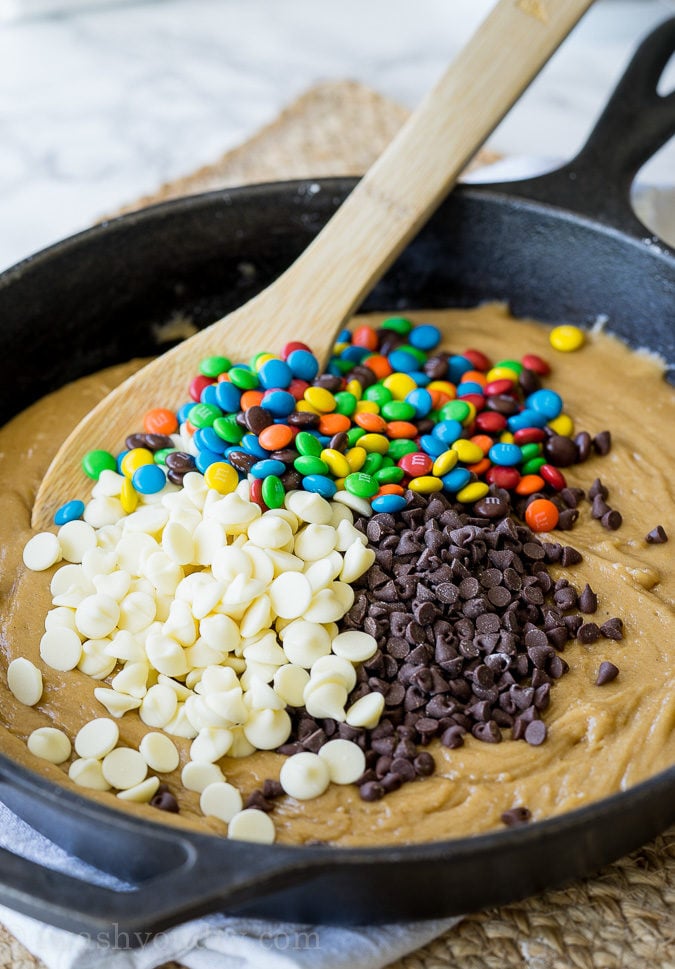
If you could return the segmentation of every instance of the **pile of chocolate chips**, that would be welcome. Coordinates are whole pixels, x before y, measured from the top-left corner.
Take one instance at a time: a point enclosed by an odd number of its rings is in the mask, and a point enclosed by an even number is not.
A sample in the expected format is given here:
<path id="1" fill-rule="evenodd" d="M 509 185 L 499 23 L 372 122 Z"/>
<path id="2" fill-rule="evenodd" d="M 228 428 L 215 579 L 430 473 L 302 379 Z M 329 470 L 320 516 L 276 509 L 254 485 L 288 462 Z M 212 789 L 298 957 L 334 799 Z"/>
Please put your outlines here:
<path id="1" fill-rule="evenodd" d="M 372 731 L 309 716 L 304 709 L 288 710 L 293 720 L 293 741 L 279 749 L 288 755 L 304 750 L 317 751 L 329 738 L 340 737 L 357 742 L 365 751 L 367 769 L 357 783 L 363 800 L 376 800 L 411 780 L 434 773 L 434 759 L 423 748 L 436 736 L 446 747 L 460 747 L 467 732 L 483 742 L 498 743 L 508 728 L 512 737 L 536 746 L 545 740 L 547 730 L 541 715 L 549 704 L 551 685 L 569 669 L 560 653 L 571 638 L 590 644 L 599 638 L 622 639 L 622 621 L 614 617 L 601 626 L 585 620 L 582 613 L 595 613 L 598 599 L 588 585 L 579 593 L 564 577 L 554 582 L 546 566 L 556 562 L 568 567 L 581 561 L 580 552 L 569 546 L 541 542 L 527 527 L 514 522 L 508 492 L 493 488 L 490 502 L 480 502 L 470 510 L 440 494 L 425 496 L 407 491 L 407 508 L 398 515 L 378 514 L 355 522 L 377 554 L 375 564 L 355 585 L 355 602 L 341 624 L 342 629 L 362 629 L 377 638 L 378 652 L 360 668 L 348 705 L 373 690 L 384 694 L 386 707 L 380 722 Z M 249 805 L 271 811 L 274 794 L 269 784 L 266 797 L 261 790 L 252 793 Z"/>

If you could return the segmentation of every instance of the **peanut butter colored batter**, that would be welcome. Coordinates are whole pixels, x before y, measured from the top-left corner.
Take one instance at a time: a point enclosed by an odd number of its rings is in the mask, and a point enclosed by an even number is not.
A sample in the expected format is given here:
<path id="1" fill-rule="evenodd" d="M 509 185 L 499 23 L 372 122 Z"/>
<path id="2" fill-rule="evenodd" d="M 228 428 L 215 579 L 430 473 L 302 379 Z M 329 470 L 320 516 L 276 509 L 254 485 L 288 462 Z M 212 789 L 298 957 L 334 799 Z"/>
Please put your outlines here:
<path id="1" fill-rule="evenodd" d="M 609 335 L 593 334 L 580 352 L 561 355 L 550 348 L 546 327 L 512 320 L 504 308 L 492 305 L 473 310 L 412 313 L 415 322 L 430 321 L 443 327 L 447 347 L 457 353 L 472 345 L 497 360 L 534 351 L 552 362 L 553 374 L 545 383 L 560 392 L 578 430 L 611 430 L 614 444 L 610 455 L 564 471 L 570 484 L 587 488 L 597 475 L 610 487 L 609 503 L 623 514 L 624 525 L 612 533 L 590 518 L 590 505 L 584 501 L 576 528 L 561 537 L 584 553 L 584 562 L 565 573 L 580 591 L 588 581 L 598 595 L 597 624 L 617 614 L 625 621 L 624 641 L 601 640 L 589 647 L 573 641 L 563 654 L 572 669 L 552 687 L 552 703 L 544 715 L 549 737 L 540 748 L 509 740 L 493 746 L 468 737 L 463 748 L 452 750 L 431 744 L 438 768 L 434 777 L 412 783 L 376 803 L 361 802 L 356 786 L 332 787 L 318 800 L 301 803 L 284 796 L 272 812 L 280 842 L 300 843 L 316 838 L 340 845 L 418 842 L 467 835 L 501 827 L 500 813 L 514 806 L 528 806 L 535 820 L 562 813 L 626 788 L 675 763 L 675 575 L 673 551 L 675 547 L 675 476 L 672 457 L 675 393 L 664 381 L 662 367 L 654 359 L 631 352 Z M 0 431 L 0 485 L 5 501 L 0 523 L 1 624 L 0 745 L 4 753 L 85 796 L 156 821 L 225 834 L 226 824 L 201 815 L 198 795 L 182 790 L 179 771 L 162 777 L 178 797 L 182 814 L 176 816 L 76 787 L 67 777 L 68 764 L 57 767 L 33 757 L 24 745 L 28 734 L 39 726 L 56 725 L 72 738 L 87 720 L 109 714 L 93 697 L 94 688 L 103 684 L 76 671 L 60 673 L 42 664 L 38 649 L 46 613 L 50 607 L 49 573 L 28 573 L 22 567 L 21 552 L 30 534 L 30 511 L 36 487 L 59 443 L 95 402 L 139 365 L 137 361 L 79 381 L 38 402 Z M 33 709 L 21 705 L 6 688 L 6 664 L 23 654 L 43 671 L 45 687 L 41 702 Z M 267 777 L 278 777 L 282 756 L 260 752 L 242 760 L 224 758 L 221 764 L 228 780 L 247 794 Z M 133 711 L 120 719 L 120 743 L 137 747 L 147 729 Z M 609 659 L 621 669 L 618 678 L 604 687 L 594 686 L 599 664 Z M 649 546 L 643 537 L 659 523 L 670 534 L 670 544 Z M 174 738 L 185 764 L 191 742 Z M 83 480 L 81 498 L 88 499 L 91 484 Z"/>

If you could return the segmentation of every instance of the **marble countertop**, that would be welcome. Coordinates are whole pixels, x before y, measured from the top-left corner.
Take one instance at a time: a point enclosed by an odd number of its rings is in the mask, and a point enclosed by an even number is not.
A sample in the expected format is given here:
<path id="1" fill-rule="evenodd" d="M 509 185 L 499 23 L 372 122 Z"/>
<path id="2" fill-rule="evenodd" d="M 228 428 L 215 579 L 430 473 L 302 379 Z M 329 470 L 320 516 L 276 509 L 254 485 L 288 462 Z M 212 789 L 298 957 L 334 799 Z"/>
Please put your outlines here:
<path id="1" fill-rule="evenodd" d="M 30 16 L 31 3 L 0 2 L 0 92 L 0 269 L 65 236 L 88 226 L 98 217 L 213 159 L 247 137 L 315 81 L 353 77 L 412 108 L 493 4 L 494 0 L 324 0 L 160 0 L 141 3 L 115 3 L 108 0 L 49 0 L 50 15 Z M 651 27 L 675 13 L 675 0 L 599 0 L 491 138 L 490 144 L 505 154 L 569 158 L 582 143 L 634 47 Z M 647 165 L 643 178 L 675 189 L 675 139 Z M 664 83 L 672 88 L 675 64 L 671 62 Z M 21 8 L 23 20 L 12 17 Z"/>

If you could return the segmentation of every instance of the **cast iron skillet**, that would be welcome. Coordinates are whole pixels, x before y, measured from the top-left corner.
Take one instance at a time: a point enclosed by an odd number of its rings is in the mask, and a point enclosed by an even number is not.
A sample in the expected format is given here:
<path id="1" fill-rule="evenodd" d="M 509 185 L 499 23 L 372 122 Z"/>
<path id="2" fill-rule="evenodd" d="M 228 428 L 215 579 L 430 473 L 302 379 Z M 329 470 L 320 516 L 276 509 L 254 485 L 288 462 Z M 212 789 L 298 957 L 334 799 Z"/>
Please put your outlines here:
<path id="1" fill-rule="evenodd" d="M 1 850 L 0 901 L 64 928 L 91 933 L 145 933 L 214 910 L 310 922 L 369 923 L 447 915 L 511 901 L 588 873 L 647 841 L 675 820 L 675 767 L 625 792 L 566 815 L 521 828 L 456 840 L 402 847 L 361 848 L 260 846 L 189 833 L 130 817 L 81 797 L 0 756 L 0 800 L 63 847 L 134 886 L 134 891 L 117 892 L 52 871 Z M 561 170 L 527 182 L 459 188 L 446 202 L 369 298 L 366 309 L 470 305 L 490 299 L 508 299 L 515 313 L 585 325 L 606 314 L 610 328 L 634 346 L 651 347 L 675 365 L 675 252 L 651 236 L 632 214 L 627 195 L 637 169 L 675 132 L 675 93 L 662 98 L 655 88 L 675 45 L 675 19 L 670 19 L 644 41 L 580 155 Z M 125 217 L 65 241 L 21 263 L 0 277 L 0 417 L 5 419 L 51 389 L 102 366 L 157 349 L 157 325 L 178 310 L 205 324 L 225 313 L 269 283 L 298 255 L 354 185 L 350 178 L 256 186 L 179 200 Z"/>

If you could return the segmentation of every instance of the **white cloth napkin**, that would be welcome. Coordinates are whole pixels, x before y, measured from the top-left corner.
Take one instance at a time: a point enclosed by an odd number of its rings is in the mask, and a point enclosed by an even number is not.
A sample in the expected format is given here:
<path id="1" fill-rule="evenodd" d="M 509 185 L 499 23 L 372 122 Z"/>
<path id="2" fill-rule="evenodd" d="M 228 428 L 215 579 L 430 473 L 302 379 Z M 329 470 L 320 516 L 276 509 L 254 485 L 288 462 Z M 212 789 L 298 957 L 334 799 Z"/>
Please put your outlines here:
<path id="1" fill-rule="evenodd" d="M 175 959 L 191 969 L 352 969 L 379 969 L 427 943 L 457 923 L 457 918 L 370 927 L 343 928 L 331 926 L 296 924 L 220 915 L 207 916 L 159 933 L 152 940 L 144 936 L 139 947 L 133 948 L 121 929 L 110 941 L 64 931 L 0 906 L 0 922 L 32 953 L 42 959 L 50 969 L 150 969 Z M 0 845 L 24 857 L 90 882 L 121 890 L 129 886 L 70 855 L 30 827 L 0 802 Z"/>
<path id="2" fill-rule="evenodd" d="M 0 920 L 23 945 L 52 969 L 149 969 L 174 959 L 193 969 L 355 969 L 379 969 L 434 939 L 460 921 L 456 918 L 372 927 L 343 928 L 317 925 L 303 925 L 214 915 L 192 921 L 158 935 L 139 948 L 130 948 L 127 940 L 119 936 L 117 945 L 57 929 L 0 906 Z M 68 854 L 34 831 L 0 803 L 0 844 L 39 863 L 112 888 L 125 889 L 123 884 Z M 664 240 L 675 246 L 675 186 L 637 186 L 632 199 L 639 218 Z M 509 158 L 470 174 L 469 181 L 486 181 L 524 178 L 555 167 L 559 162 L 552 158 Z"/>

